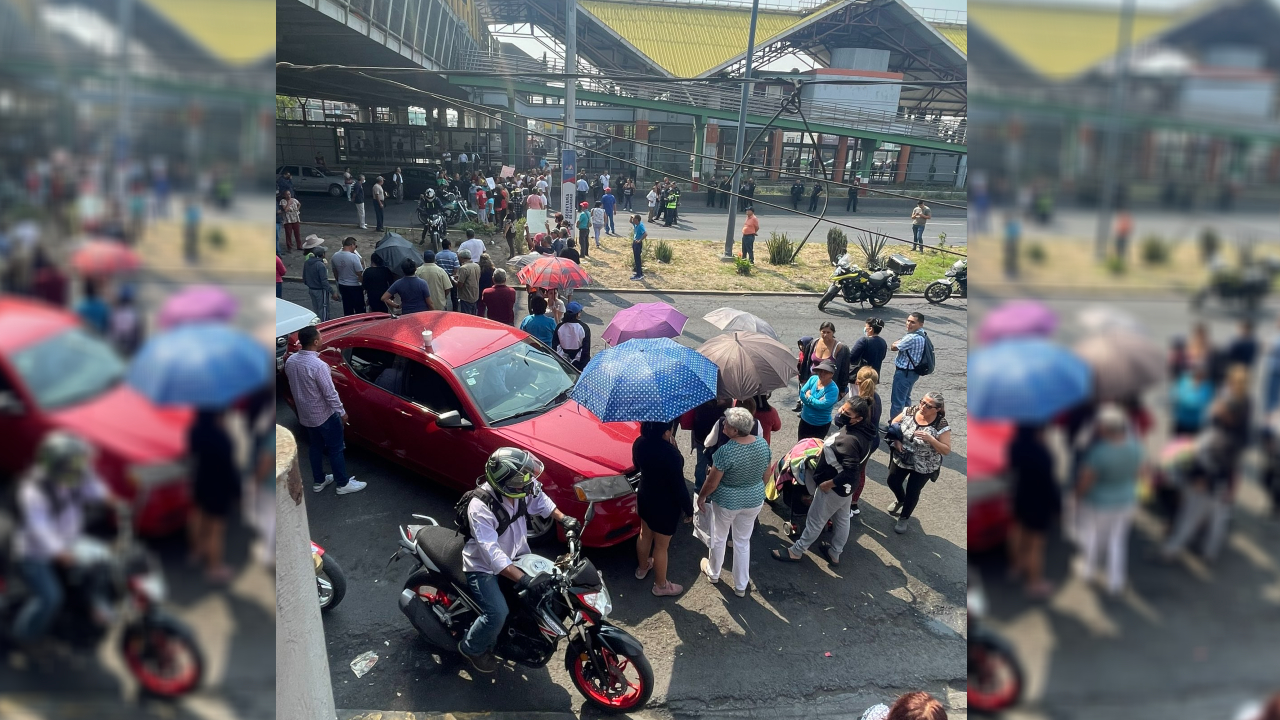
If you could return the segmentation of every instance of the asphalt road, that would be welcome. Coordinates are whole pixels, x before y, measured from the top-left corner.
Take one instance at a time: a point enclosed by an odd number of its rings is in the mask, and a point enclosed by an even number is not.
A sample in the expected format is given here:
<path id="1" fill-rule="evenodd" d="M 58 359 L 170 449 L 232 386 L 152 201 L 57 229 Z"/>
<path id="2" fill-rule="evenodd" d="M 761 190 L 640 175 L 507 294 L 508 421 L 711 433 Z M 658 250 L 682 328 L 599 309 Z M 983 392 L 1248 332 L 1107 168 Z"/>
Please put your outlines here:
<path id="1" fill-rule="evenodd" d="M 833 197 L 826 215 L 843 224 L 840 228 L 852 239 L 858 231 L 845 226 L 849 225 L 911 240 L 910 213 L 915 204 L 912 200 L 892 198 L 861 198 L 858 213 L 846 212 L 844 197 Z M 646 223 L 651 239 L 675 239 L 723 240 L 726 234 L 728 210 L 705 208 L 705 193 L 686 195 L 676 228 L 665 228 L 659 223 Z M 318 194 L 302 194 L 299 199 L 302 205 L 301 217 L 304 223 L 326 222 L 355 223 L 355 210 L 349 202 Z M 926 227 L 925 238 L 930 245 L 936 244 L 938 233 L 946 233 L 947 245 L 965 245 L 967 241 L 966 211 L 929 203 L 933 218 Z M 814 220 L 787 210 L 757 206 L 762 231 L 766 238 L 769 232 L 787 233 L 792 238 L 801 238 L 813 228 Z M 386 210 L 386 223 L 393 227 L 419 226 L 416 217 L 415 205 L 407 200 L 404 204 L 389 203 Z M 811 238 L 824 243 L 828 229 L 838 226 L 824 221 L 813 232 Z M 790 198 L 769 196 L 758 199 L 790 207 Z M 744 213 L 737 213 L 735 239 L 740 237 Z M 366 220 L 373 228 L 374 210 L 368 207 Z M 619 216 L 620 233 L 626 228 L 625 217 Z M 800 206 L 801 211 L 807 210 L 808 198 Z M 640 209 L 642 200 L 634 205 Z M 647 208 L 638 212 L 647 214 Z"/>
<path id="2" fill-rule="evenodd" d="M 1217 563 L 1164 566 L 1151 557 L 1164 535 L 1165 522 L 1158 514 L 1141 509 L 1130 539 L 1130 591 L 1122 599 L 1111 599 L 1070 577 L 1070 550 L 1057 532 L 1050 534 L 1046 574 L 1060 589 L 1046 605 L 1026 601 L 1020 589 L 1004 580 L 1006 565 L 999 552 L 975 559 L 987 587 L 995 627 L 1000 627 L 1015 644 L 1028 673 L 1029 699 L 1013 718 L 1162 720 L 1175 717 L 1230 718 L 1244 703 L 1280 690 L 1276 669 L 1280 663 L 1280 522 L 1269 515 L 1270 506 L 1246 459 L 1246 472 L 1237 500 L 1228 543 Z M 1138 318 L 1152 338 L 1163 344 L 1176 335 L 1186 335 L 1193 319 L 1184 299 L 1173 297 L 1107 302 L 1107 306 Z M 1217 342 L 1225 342 L 1235 333 L 1234 315 L 1215 305 L 1202 315 Z M 1072 318 L 1086 303 L 1079 300 L 1048 300 L 1063 320 L 1059 336 L 1068 341 L 1080 334 Z M 1151 448 L 1159 448 L 1167 422 L 1164 388 L 1155 388 L 1146 400 L 1159 418 Z M 1268 342 L 1276 337 L 1275 318 L 1280 315 L 1280 304 L 1272 303 L 1264 312 L 1261 335 Z M 972 327 L 995 304 L 989 299 L 974 299 Z"/>
<path id="3" fill-rule="evenodd" d="M 1132 211 L 1133 227 L 1131 246 L 1151 234 L 1170 240 L 1196 240 L 1205 228 L 1212 228 L 1228 243 L 1243 240 L 1271 244 L 1280 241 L 1280 219 L 1275 212 L 1238 211 L 1232 212 L 1210 211 L 1175 212 L 1148 210 Z M 1095 211 L 1078 209 L 1065 209 L 1054 213 L 1049 223 L 1043 225 L 1029 220 L 1024 222 L 1023 230 L 1025 238 L 1048 237 L 1092 243 L 1096 237 L 1098 216 Z M 1002 222 L 995 215 L 988 221 L 987 234 L 1003 234 Z"/>
<path id="4" fill-rule="evenodd" d="M 886 454 L 874 456 L 860 515 L 839 571 L 812 555 L 800 565 L 783 565 L 765 557 L 770 549 L 780 547 L 781 518 L 766 507 L 752 545 L 752 577 L 758 589 L 742 599 L 699 578 L 698 561 L 706 551 L 684 527 L 672 543 L 671 577 L 688 588 L 679 600 L 658 600 L 649 593 L 650 582 L 634 581 L 635 558 L 632 543 L 588 553 L 606 577 L 616 606 L 612 619 L 642 640 L 657 677 L 651 716 L 690 717 L 697 714 L 786 717 L 858 717 L 867 706 L 912 689 L 926 689 L 950 703 L 952 717 L 964 718 L 965 585 L 965 305 L 953 303 L 942 308 L 924 308 L 940 363 L 936 373 L 919 381 L 916 393 L 939 389 L 946 395 L 954 445 L 939 482 L 926 488 L 908 534 L 895 535 L 886 509 L 893 497 L 884 484 Z M 385 569 L 395 546 L 394 529 L 415 511 L 449 521 L 456 496 L 369 452 L 353 448 L 346 455 L 353 474 L 371 484 L 359 495 L 307 494 L 313 537 L 344 565 L 350 583 L 345 601 L 325 618 L 335 696 L 339 708 L 465 712 L 581 711 L 583 702 L 556 658 L 544 670 L 504 669 L 491 679 L 474 680 L 456 656 L 434 657 L 398 610 L 396 596 L 410 569 L 403 562 Z M 692 317 L 680 342 L 695 345 L 719 332 L 700 317 L 718 306 L 731 305 L 769 319 L 789 346 L 827 318 L 837 323 L 837 337 L 852 341 L 866 313 L 840 308 L 823 315 L 811 299 L 645 294 L 577 294 L 596 338 L 616 311 L 633 303 L 664 299 Z M 794 443 L 798 417 L 788 410 L 797 397 L 794 386 L 773 393 L 785 426 L 773 439 L 775 459 Z M 923 301 L 896 300 L 880 311 L 896 340 L 907 312 L 924 307 Z M 380 661 L 368 675 L 358 680 L 347 665 L 367 649 L 379 653 Z M 301 430 L 292 412 L 281 403 L 278 421 L 296 434 Z M 301 286 L 288 284 L 285 298 L 304 303 Z"/>

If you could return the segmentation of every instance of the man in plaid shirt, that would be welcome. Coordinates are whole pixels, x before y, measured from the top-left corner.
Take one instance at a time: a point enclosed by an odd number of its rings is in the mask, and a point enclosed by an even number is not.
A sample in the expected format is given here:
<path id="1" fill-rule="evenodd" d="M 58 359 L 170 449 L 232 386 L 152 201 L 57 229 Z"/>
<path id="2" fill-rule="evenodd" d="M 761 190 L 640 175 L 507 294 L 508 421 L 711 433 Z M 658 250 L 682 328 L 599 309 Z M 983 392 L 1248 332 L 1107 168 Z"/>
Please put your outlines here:
<path id="1" fill-rule="evenodd" d="M 914 369 L 921 359 L 925 349 L 925 339 L 919 332 L 924 324 L 924 316 L 918 312 L 913 312 L 907 316 L 906 325 L 907 333 L 899 340 L 891 345 L 891 349 L 897 352 L 895 360 L 895 370 L 892 385 L 890 412 L 888 416 L 890 423 L 905 408 L 910 406 L 910 392 L 920 376 Z"/>
<path id="2" fill-rule="evenodd" d="M 367 484 L 347 475 L 344 456 L 344 431 L 347 415 L 333 384 L 330 367 L 318 354 L 321 347 L 320 331 L 314 326 L 306 326 L 299 331 L 299 339 L 302 349 L 286 361 L 284 370 L 293 395 L 299 420 L 308 432 L 310 464 L 313 476 L 313 491 L 319 493 L 339 477 L 336 491 L 339 495 L 357 492 L 365 488 Z M 323 456 L 327 452 L 333 474 L 325 475 L 323 471 Z"/>

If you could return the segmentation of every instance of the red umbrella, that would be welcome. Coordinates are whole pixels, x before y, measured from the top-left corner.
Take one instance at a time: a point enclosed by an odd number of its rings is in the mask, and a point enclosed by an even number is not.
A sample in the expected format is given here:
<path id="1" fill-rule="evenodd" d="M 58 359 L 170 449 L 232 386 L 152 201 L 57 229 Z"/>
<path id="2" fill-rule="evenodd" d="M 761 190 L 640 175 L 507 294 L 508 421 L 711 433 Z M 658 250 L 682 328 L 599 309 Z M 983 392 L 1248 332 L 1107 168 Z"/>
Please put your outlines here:
<path id="1" fill-rule="evenodd" d="M 71 261 L 74 268 L 83 275 L 95 276 L 125 272 L 137 269 L 141 264 L 141 258 L 134 252 L 118 242 L 98 240 L 89 240 L 72 254 Z"/>
<path id="2" fill-rule="evenodd" d="M 591 282 L 589 275 L 576 263 L 568 259 L 548 256 L 537 260 L 518 271 L 517 278 L 523 283 L 533 288 L 568 289 L 583 287 Z"/>

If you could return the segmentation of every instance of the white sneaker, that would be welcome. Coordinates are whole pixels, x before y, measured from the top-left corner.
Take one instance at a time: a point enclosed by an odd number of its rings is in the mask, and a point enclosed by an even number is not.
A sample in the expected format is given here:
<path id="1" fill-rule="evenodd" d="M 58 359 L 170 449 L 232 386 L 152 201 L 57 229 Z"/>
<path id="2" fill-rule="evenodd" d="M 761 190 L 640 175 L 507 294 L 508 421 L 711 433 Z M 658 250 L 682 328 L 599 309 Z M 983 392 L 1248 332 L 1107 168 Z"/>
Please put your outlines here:
<path id="1" fill-rule="evenodd" d="M 367 223 L 362 225 L 360 225 L 360 229 L 368 229 Z"/>
<path id="2" fill-rule="evenodd" d="M 346 485 L 337 488 L 336 494 L 340 495 L 354 493 L 364 489 L 367 485 L 367 483 L 359 481 L 352 476 L 348 481 Z"/>
<path id="3" fill-rule="evenodd" d="M 708 559 L 704 557 L 701 559 L 700 566 L 702 572 L 713 585 L 719 582 L 719 577 L 713 577 L 710 572 L 710 567 Z"/>
<path id="4" fill-rule="evenodd" d="M 334 478 L 332 474 L 329 474 L 325 476 L 324 482 L 319 484 L 313 483 L 313 492 L 319 493 L 325 489 L 326 487 L 334 482 Z"/>

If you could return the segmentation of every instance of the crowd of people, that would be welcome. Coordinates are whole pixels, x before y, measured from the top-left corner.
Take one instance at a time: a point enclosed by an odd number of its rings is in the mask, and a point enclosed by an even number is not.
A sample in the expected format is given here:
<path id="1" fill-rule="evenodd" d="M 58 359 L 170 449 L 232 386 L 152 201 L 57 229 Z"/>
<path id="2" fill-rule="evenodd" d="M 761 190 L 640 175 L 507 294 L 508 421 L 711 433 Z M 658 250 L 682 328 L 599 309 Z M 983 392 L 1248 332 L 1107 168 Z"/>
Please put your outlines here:
<path id="1" fill-rule="evenodd" d="M 1151 408 L 1138 396 L 1107 402 L 1088 400 L 1047 424 L 1018 426 L 1007 453 L 1013 480 L 1013 526 L 1009 544 L 1011 573 L 1034 599 L 1048 597 L 1055 587 L 1045 576 L 1044 557 L 1048 534 L 1059 517 L 1066 537 L 1079 551 L 1074 571 L 1116 596 L 1129 588 L 1130 530 L 1141 502 L 1150 499 L 1155 510 L 1169 515 L 1166 532 L 1153 557 L 1170 564 L 1194 547 L 1203 561 L 1212 563 L 1221 555 L 1244 474 L 1242 460 L 1252 447 L 1260 451 L 1259 481 L 1271 496 L 1272 512 L 1280 517 L 1280 433 L 1280 337 L 1265 349 L 1251 320 L 1243 320 L 1235 337 L 1224 345 L 1213 343 L 1203 322 L 1195 324 L 1189 336 L 1172 340 L 1167 367 L 1169 382 L 1166 402 Z M 1057 460 L 1047 436 L 1056 432 L 1063 436 L 1068 474 L 1063 485 L 1055 480 Z M 1259 404 L 1253 390 L 1261 365 L 1263 398 Z M 1167 418 L 1168 435 L 1159 437 L 1157 415 Z"/>

